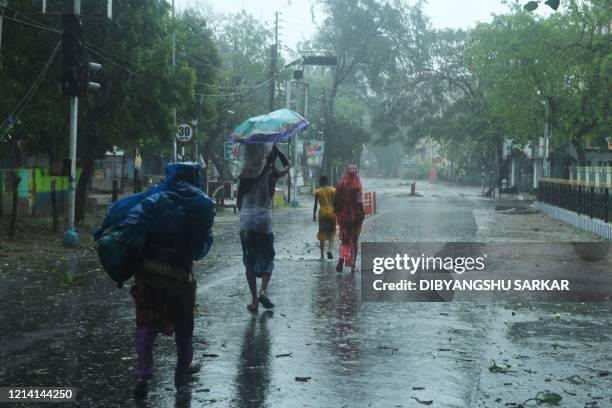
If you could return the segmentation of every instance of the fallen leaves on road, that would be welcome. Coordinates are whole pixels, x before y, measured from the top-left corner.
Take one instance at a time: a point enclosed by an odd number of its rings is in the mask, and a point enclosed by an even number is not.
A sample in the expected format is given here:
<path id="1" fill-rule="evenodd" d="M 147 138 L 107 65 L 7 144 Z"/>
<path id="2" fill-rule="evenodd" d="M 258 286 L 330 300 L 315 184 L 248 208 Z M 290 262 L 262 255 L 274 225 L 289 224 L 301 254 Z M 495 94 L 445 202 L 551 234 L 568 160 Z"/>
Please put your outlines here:
<path id="1" fill-rule="evenodd" d="M 422 400 L 414 396 L 410 396 L 419 403 L 423 405 L 431 405 L 433 404 L 433 400 Z"/>
<path id="2" fill-rule="evenodd" d="M 495 361 L 496 360 L 491 360 L 490 366 L 489 367 L 489 371 L 493 373 L 499 373 L 506 374 L 514 371 L 510 370 L 511 366 L 507 364 L 506 363 L 506 367 L 498 366 Z"/>

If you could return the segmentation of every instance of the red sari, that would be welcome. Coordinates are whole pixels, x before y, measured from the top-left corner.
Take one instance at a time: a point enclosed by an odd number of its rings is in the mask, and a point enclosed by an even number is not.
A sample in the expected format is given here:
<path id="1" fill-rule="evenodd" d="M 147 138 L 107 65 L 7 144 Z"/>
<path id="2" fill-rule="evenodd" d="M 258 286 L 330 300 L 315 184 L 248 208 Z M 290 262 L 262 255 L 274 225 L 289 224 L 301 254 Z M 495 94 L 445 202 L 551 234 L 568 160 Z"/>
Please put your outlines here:
<path id="1" fill-rule="evenodd" d="M 354 268 L 358 250 L 358 240 L 363 220 L 365 215 L 362 198 L 362 186 L 358 175 L 358 171 L 356 165 L 351 165 L 347 168 L 344 178 L 337 184 L 334 206 L 339 227 L 339 236 L 341 241 L 340 252 L 340 258 L 344 260 L 345 264 Z"/>

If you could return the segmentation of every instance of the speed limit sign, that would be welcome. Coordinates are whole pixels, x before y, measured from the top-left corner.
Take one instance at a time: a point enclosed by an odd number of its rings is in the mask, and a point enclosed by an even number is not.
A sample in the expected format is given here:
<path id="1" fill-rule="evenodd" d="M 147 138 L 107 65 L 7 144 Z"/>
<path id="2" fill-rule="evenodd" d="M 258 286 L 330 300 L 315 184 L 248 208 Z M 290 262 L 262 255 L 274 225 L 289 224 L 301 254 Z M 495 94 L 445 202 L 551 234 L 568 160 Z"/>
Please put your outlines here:
<path id="1" fill-rule="evenodd" d="M 178 127 L 176 134 L 176 137 L 179 142 L 188 142 L 192 139 L 193 135 L 193 131 L 191 127 L 187 124 L 180 124 Z"/>

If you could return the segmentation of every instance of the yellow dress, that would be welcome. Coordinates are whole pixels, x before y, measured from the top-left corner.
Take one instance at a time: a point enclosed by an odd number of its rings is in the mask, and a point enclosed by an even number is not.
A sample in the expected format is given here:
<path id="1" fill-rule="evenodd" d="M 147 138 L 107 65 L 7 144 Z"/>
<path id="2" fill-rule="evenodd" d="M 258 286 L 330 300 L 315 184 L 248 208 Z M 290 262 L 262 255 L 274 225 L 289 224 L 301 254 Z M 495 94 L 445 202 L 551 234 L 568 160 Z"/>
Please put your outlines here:
<path id="1" fill-rule="evenodd" d="M 326 240 L 334 238 L 336 233 L 336 218 L 333 206 L 336 188 L 332 186 L 324 186 L 316 189 L 315 191 L 315 195 L 318 199 L 320 207 L 318 215 L 319 217 L 319 231 L 317 235 L 317 240 Z"/>

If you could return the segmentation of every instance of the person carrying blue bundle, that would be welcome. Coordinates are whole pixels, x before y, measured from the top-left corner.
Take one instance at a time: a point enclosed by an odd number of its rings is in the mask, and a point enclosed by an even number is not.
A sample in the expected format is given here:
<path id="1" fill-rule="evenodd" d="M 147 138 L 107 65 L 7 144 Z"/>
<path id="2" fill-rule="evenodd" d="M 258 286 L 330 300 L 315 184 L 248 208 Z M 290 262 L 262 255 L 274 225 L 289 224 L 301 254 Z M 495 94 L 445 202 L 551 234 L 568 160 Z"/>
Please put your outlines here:
<path id="1" fill-rule="evenodd" d="M 251 303 L 246 306 L 251 313 L 256 313 L 260 302 L 267 310 L 274 307 L 268 296 L 267 291 L 274 265 L 274 236 L 272 232 L 272 204 L 276 183 L 280 178 L 288 173 L 290 167 L 288 159 L 274 144 L 270 149 L 270 144 L 255 143 L 242 145 L 245 149 L 244 166 L 239 176 L 239 185 L 237 195 L 237 205 L 240 210 L 240 237 L 243 253 L 243 261 L 246 271 L 246 277 L 252 298 Z M 259 296 L 257 294 L 257 277 L 262 279 Z M 281 169 L 274 166 L 277 158 L 281 160 Z"/>
<path id="2" fill-rule="evenodd" d="M 208 252 L 212 244 L 212 229 L 215 213 L 213 201 L 198 187 L 201 167 L 198 163 L 171 163 L 166 166 L 166 181 L 147 192 L 125 198 L 111 206 L 101 228 L 93 234 L 97 240 L 99 257 L 104 269 L 120 284 L 134 275 L 134 282 L 131 291 L 136 307 L 136 329 L 135 344 L 138 355 L 137 380 L 134 395 L 139 398 L 146 396 L 149 379 L 152 375 L 153 345 L 158 334 L 175 335 L 177 354 L 175 377 L 177 388 L 190 375 L 199 371 L 200 364 L 192 364 L 193 356 L 192 338 L 194 326 L 196 283 L 192 271 L 193 261 L 203 258 Z"/>

